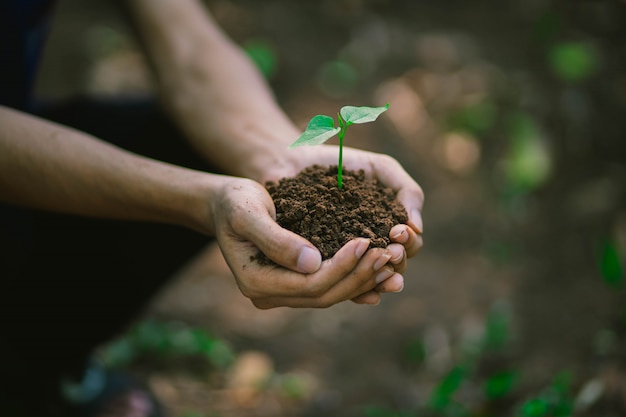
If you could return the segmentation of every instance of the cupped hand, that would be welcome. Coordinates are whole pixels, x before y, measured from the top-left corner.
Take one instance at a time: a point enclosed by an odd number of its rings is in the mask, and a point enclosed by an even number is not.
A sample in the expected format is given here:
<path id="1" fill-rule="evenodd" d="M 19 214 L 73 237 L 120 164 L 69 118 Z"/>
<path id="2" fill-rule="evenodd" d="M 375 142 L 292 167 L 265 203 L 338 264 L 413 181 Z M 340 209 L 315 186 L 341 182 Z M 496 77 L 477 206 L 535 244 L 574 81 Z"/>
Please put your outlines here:
<path id="1" fill-rule="evenodd" d="M 378 291 L 384 291 L 390 280 L 399 275 L 395 268 L 402 270 L 405 264 L 405 250 L 403 244 L 394 244 L 387 248 L 374 248 L 368 250 L 369 240 L 361 238 L 352 240 L 342 247 L 332 258 L 322 262 L 320 253 L 312 244 L 302 237 L 279 226 L 275 221 L 275 209 L 270 196 L 261 185 L 251 180 L 234 178 L 221 186 L 212 204 L 215 233 L 222 252 L 242 292 L 259 308 L 266 309 L 280 306 L 301 307 L 327 307 L 343 301 L 353 299 L 363 303 L 374 304 L 378 302 Z M 260 250 L 276 264 L 264 265 L 255 259 Z"/>
<path id="2" fill-rule="evenodd" d="M 386 248 L 392 256 L 386 267 L 389 271 L 389 277 L 373 289 L 357 296 L 351 300 L 358 303 L 377 304 L 380 299 L 380 293 L 402 291 L 404 284 L 402 274 L 406 270 L 407 259 L 414 256 L 423 246 L 422 234 L 423 228 L 421 213 L 424 199 L 424 195 L 421 188 L 402 167 L 397 160 L 387 155 L 344 147 L 343 158 L 343 164 L 346 169 L 353 170 L 363 170 L 368 178 L 375 178 L 395 191 L 397 195 L 397 200 L 407 209 L 408 219 L 407 224 L 397 224 L 391 230 L 389 236 L 391 244 Z M 338 146 L 324 145 L 307 148 L 305 153 L 302 148 L 282 150 L 285 164 L 268 167 L 264 174 L 263 181 L 272 180 L 295 175 L 303 169 L 313 164 L 324 165 L 338 165 Z"/>

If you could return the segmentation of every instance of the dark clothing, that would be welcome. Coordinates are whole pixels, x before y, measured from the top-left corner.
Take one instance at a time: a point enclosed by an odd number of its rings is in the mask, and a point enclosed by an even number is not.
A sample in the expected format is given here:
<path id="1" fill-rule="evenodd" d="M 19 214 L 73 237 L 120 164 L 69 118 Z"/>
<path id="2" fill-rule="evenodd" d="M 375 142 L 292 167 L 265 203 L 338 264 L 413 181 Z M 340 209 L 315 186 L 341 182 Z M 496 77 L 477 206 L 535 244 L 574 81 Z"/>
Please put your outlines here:
<path id="1" fill-rule="evenodd" d="M 48 389 L 56 389 L 61 374 L 79 373 L 92 349 L 122 331 L 129 322 L 138 315 L 152 297 L 183 264 L 209 243 L 209 238 L 181 227 L 149 223 L 99 220 L 6 207 L 13 214 L 0 227 L 0 265 L 13 265 L 10 271 L 2 271 L 0 282 L 0 375 L 16 389 L 12 396 L 25 395 L 24 401 L 31 401 Z M 138 153 L 192 168 L 207 167 L 185 144 L 179 133 L 155 107 L 147 103 L 125 105 L 78 101 L 42 112 L 45 118 L 82 130 Z"/>
<path id="2" fill-rule="evenodd" d="M 0 377 L 6 389 L 0 389 L 0 415 L 16 416 L 27 415 L 48 416 L 52 412 L 44 407 L 44 397 L 57 394 L 59 376 L 79 372 L 93 348 L 120 332 L 182 264 L 209 242 L 207 237 L 181 227 L 149 223 L 100 220 L 48 213 L 0 204 L 0 343 Z M 46 14 L 50 9 L 51 1 L 0 0 L 0 104 L 31 112 L 41 117 L 81 130 L 133 152 L 187 167 L 207 170 L 207 166 L 187 146 L 177 129 L 152 102 L 124 103 L 80 100 L 38 110 L 32 105 L 31 92 L 37 63 L 48 20 Z M 8 402 L 17 408 L 13 410 L 2 410 L 3 402 Z"/>
<path id="3" fill-rule="evenodd" d="M 0 104 L 22 110 L 29 109 L 31 105 L 32 93 L 37 69 L 46 37 L 50 26 L 50 14 L 54 5 L 54 0 L 0 0 Z"/>

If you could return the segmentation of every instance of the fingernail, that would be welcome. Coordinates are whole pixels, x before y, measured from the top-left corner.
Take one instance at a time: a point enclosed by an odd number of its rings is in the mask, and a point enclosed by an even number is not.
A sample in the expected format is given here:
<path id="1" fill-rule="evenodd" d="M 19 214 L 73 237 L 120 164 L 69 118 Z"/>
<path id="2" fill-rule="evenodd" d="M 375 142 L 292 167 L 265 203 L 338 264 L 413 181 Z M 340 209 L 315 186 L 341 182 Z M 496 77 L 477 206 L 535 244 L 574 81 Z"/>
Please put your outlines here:
<path id="1" fill-rule="evenodd" d="M 395 271 L 390 267 L 385 267 L 376 275 L 375 280 L 376 284 L 379 284 L 389 278 L 393 275 Z"/>
<path id="2" fill-rule="evenodd" d="M 393 240 L 399 243 L 405 243 L 408 237 L 406 231 L 407 230 L 401 229 L 400 231 L 389 237 Z"/>
<path id="3" fill-rule="evenodd" d="M 421 213 L 418 209 L 412 209 L 411 212 L 410 217 L 410 221 L 413 227 L 417 229 L 418 233 L 423 233 L 423 225 Z"/>
<path id="4" fill-rule="evenodd" d="M 390 254 L 386 253 L 385 253 L 378 258 L 374 265 L 374 270 L 377 271 L 379 270 L 390 260 L 391 256 Z"/>
<path id="5" fill-rule="evenodd" d="M 392 257 L 390 260 L 392 264 L 398 264 L 402 259 L 404 255 L 404 251 L 402 247 L 397 245 L 396 245 L 389 247 L 390 252 L 396 252 L 394 251 L 400 252 L 395 256 L 392 255 Z"/>
<path id="6" fill-rule="evenodd" d="M 359 259 L 362 257 L 369 247 L 370 241 L 366 239 L 360 239 L 358 244 L 355 250 L 355 256 Z"/>
<path id="7" fill-rule="evenodd" d="M 320 268 L 322 260 L 321 259 L 321 255 L 319 251 L 310 247 L 306 246 L 301 250 L 297 263 L 297 268 L 301 271 L 307 273 L 311 273 L 316 271 Z"/>
<path id="8" fill-rule="evenodd" d="M 395 291 L 392 292 L 397 293 L 398 293 L 402 291 L 404 287 L 404 281 L 402 281 L 402 286 L 400 287 L 401 288 Z"/>

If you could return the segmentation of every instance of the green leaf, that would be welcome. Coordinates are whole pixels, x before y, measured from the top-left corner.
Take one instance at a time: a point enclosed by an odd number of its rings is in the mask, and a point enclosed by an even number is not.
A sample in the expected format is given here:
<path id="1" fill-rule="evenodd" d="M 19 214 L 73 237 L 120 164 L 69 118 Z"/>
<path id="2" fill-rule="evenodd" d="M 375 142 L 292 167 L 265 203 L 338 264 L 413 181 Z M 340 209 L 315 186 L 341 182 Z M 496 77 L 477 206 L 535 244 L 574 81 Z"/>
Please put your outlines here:
<path id="1" fill-rule="evenodd" d="M 375 121 L 378 117 L 378 116 L 384 112 L 389 108 L 388 102 L 385 106 L 381 107 L 365 107 L 345 106 L 341 108 L 340 113 L 347 125 L 354 124 L 359 124 L 371 122 Z"/>
<path id="2" fill-rule="evenodd" d="M 252 60 L 263 75 L 269 80 L 276 72 L 278 66 L 277 63 L 278 61 L 276 53 L 274 49 L 270 43 L 263 41 L 257 40 L 244 43 L 243 49 Z"/>
<path id="3" fill-rule="evenodd" d="M 500 372 L 493 375 L 486 381 L 484 389 L 486 394 L 489 399 L 498 399 L 503 397 L 510 393 L 514 387 L 518 379 L 518 373 L 513 371 L 507 371 L 503 372 Z"/>
<path id="4" fill-rule="evenodd" d="M 596 71 L 598 64 L 595 52 L 589 45 L 572 42 L 570 43 L 563 43 L 556 45 L 550 50 L 548 58 L 553 71 L 564 81 L 576 82 L 581 81 L 589 77 Z"/>
<path id="5" fill-rule="evenodd" d="M 547 415 L 549 411 L 549 405 L 546 400 L 539 398 L 534 398 L 527 401 L 522 405 L 521 410 L 521 415 L 524 417 L 542 417 Z"/>
<path id="6" fill-rule="evenodd" d="M 467 377 L 468 372 L 464 367 L 457 365 L 441 380 L 431 395 L 429 403 L 432 409 L 441 411 L 452 402 L 452 398 L 455 393 L 461 386 L 464 381 Z"/>
<path id="7" fill-rule="evenodd" d="M 507 128 L 511 143 L 505 166 L 506 172 L 506 178 L 509 184 L 519 190 L 530 191 L 540 186 L 546 182 L 550 174 L 552 162 L 550 154 L 545 144 L 539 127 L 531 115 L 524 113 L 516 113 L 509 118 Z"/>
<path id="8" fill-rule="evenodd" d="M 337 134 L 341 130 L 339 127 L 335 128 L 334 125 L 334 121 L 331 117 L 323 115 L 317 115 L 312 118 L 304 132 L 289 146 L 290 148 L 307 145 L 310 146 L 318 145 L 323 143 Z"/>
<path id="9" fill-rule="evenodd" d="M 610 242 L 606 242 L 603 246 L 600 259 L 600 270 L 605 283 L 614 288 L 617 288 L 622 286 L 624 282 L 623 268 L 620 259 L 619 252 L 615 245 Z"/>

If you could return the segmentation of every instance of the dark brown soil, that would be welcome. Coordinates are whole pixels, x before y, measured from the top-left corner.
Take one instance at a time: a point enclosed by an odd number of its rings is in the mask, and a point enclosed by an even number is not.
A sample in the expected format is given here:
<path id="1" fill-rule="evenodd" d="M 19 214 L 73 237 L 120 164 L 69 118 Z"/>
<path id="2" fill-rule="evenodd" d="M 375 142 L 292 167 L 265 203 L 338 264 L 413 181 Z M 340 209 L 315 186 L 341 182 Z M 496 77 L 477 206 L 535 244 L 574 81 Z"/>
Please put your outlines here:
<path id="1" fill-rule="evenodd" d="M 407 222 L 408 218 L 404 207 L 396 201 L 396 193 L 376 180 L 366 178 L 363 171 L 343 171 L 343 188 L 338 188 L 337 179 L 337 166 L 325 167 L 316 165 L 307 168 L 294 177 L 281 179 L 277 182 L 270 182 L 265 185 L 274 201 L 277 212 L 277 222 L 283 227 L 304 237 L 316 246 L 322 254 L 323 259 L 331 258 L 340 248 L 350 240 L 359 237 L 369 238 L 371 242 L 370 247 L 385 247 L 390 243 L 389 232 L 394 225 Z"/>

